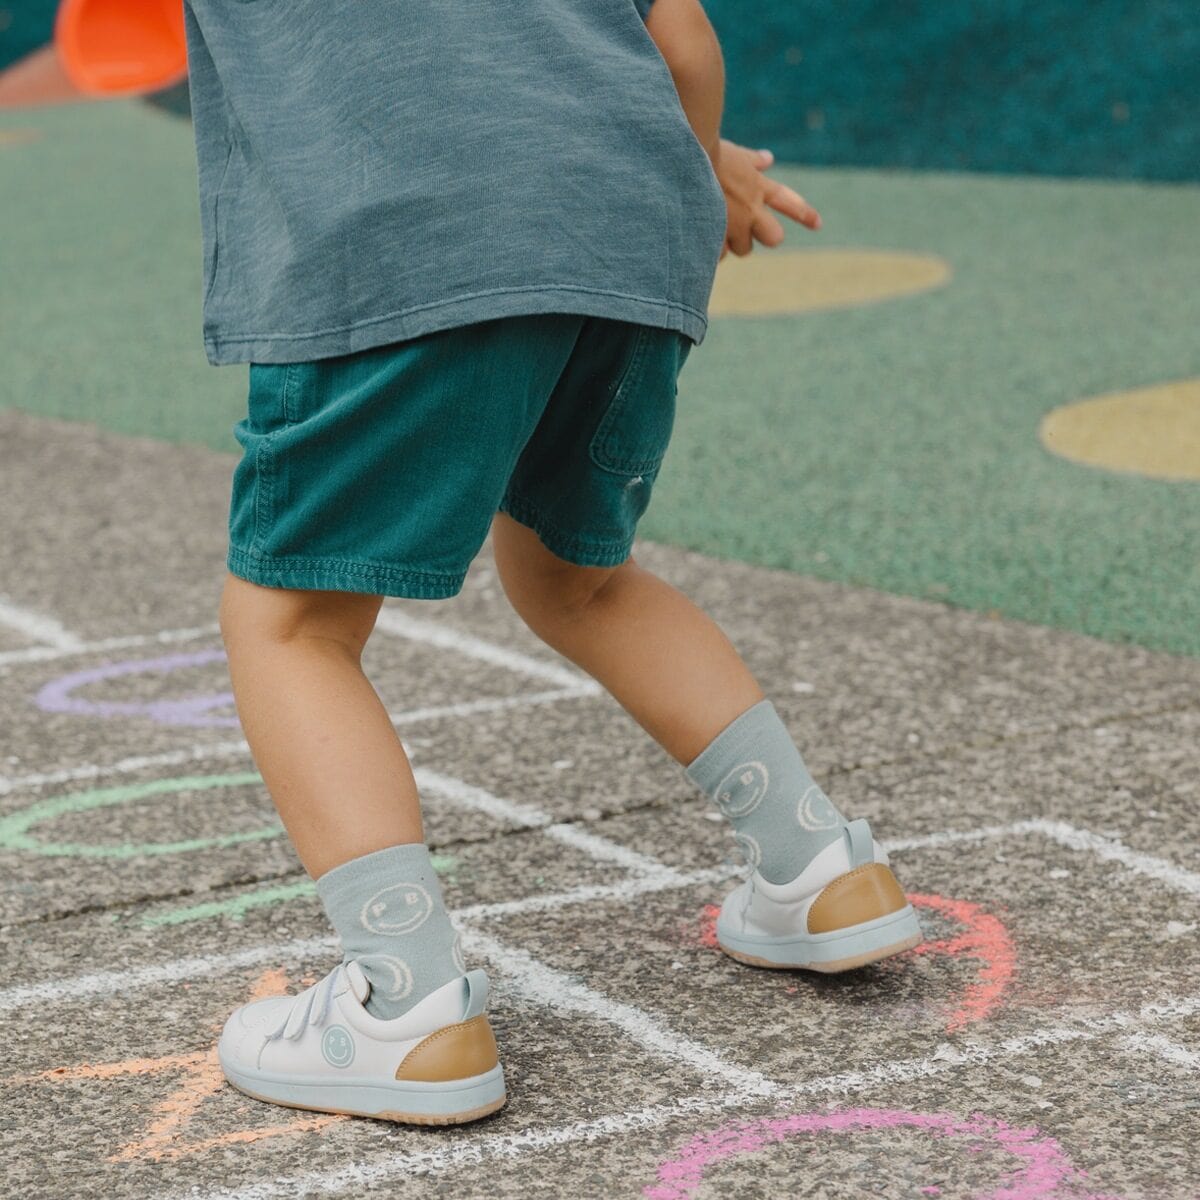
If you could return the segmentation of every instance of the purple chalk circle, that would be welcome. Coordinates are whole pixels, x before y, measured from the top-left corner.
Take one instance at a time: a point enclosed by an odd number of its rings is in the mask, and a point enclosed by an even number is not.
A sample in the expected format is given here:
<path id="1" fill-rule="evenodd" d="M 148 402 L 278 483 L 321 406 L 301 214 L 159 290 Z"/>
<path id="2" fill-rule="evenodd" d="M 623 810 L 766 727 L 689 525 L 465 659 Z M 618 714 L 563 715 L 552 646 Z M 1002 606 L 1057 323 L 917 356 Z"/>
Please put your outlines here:
<path id="1" fill-rule="evenodd" d="M 67 674 L 44 685 L 36 695 L 35 702 L 43 711 L 112 718 L 145 716 L 161 724 L 179 726 L 236 727 L 240 724 L 236 714 L 215 714 L 210 710 L 231 707 L 235 700 L 231 692 L 146 701 L 91 700 L 73 694 L 86 685 L 125 676 L 149 673 L 165 674 L 178 670 L 225 660 L 224 650 L 211 649 L 197 652 L 174 654 L 157 658 L 108 663 Z"/>

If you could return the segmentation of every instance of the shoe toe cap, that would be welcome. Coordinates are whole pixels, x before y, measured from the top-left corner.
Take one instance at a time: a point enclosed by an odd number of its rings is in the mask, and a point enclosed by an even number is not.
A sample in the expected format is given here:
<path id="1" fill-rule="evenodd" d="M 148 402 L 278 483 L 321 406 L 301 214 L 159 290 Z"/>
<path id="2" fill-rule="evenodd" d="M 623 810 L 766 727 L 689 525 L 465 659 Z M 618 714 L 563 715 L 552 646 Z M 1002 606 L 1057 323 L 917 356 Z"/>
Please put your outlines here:
<path id="1" fill-rule="evenodd" d="M 292 997 L 282 996 L 256 1001 L 239 1007 L 227 1019 L 218 1044 L 218 1051 L 221 1061 L 231 1065 L 256 1067 L 263 1048 L 267 1042 L 269 1033 L 285 1019 Z"/>

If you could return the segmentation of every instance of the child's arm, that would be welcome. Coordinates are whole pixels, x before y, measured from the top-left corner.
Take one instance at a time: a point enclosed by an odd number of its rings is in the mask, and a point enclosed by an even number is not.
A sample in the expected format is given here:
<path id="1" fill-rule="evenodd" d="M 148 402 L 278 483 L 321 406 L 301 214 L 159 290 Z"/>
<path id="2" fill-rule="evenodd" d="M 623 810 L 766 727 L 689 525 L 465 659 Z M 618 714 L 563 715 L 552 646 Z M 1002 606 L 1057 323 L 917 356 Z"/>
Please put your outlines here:
<path id="1" fill-rule="evenodd" d="M 726 240 L 721 256 L 731 249 L 736 256 L 749 254 L 756 240 L 767 246 L 776 246 L 784 240 L 784 229 L 770 210 L 776 211 L 815 231 L 822 224 L 819 214 L 797 192 L 762 174 L 773 161 L 771 151 L 749 149 L 719 137 L 724 95 L 724 65 L 718 40 L 699 0 L 654 0 L 645 24 L 669 68 L 686 115 L 699 141 L 706 148 L 726 197 L 728 213 Z"/>
<path id="2" fill-rule="evenodd" d="M 709 154 L 715 169 L 718 165 L 720 150 L 720 126 L 724 95 L 724 67 L 720 47 L 714 30 L 698 0 L 654 0 L 646 20 L 646 27 L 665 61 L 674 81 L 684 111 L 698 139 Z"/>

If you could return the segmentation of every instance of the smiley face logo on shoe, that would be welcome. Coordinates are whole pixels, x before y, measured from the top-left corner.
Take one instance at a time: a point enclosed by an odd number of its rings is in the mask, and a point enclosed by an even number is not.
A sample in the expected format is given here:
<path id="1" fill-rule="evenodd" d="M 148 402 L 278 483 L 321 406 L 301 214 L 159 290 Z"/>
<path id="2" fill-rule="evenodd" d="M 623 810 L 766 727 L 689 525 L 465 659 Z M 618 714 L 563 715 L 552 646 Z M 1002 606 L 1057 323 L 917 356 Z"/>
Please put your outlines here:
<path id="1" fill-rule="evenodd" d="M 335 1025 L 328 1028 L 322 1038 L 321 1047 L 323 1056 L 330 1065 L 336 1068 L 346 1068 L 353 1062 L 355 1051 L 354 1041 L 350 1033 L 342 1026 Z"/>
<path id="2" fill-rule="evenodd" d="M 361 923 L 364 928 L 372 932 L 385 935 L 397 935 L 409 933 L 423 925 L 433 911 L 433 901 L 428 891 L 417 883 L 402 883 L 383 889 L 366 902 L 361 913 Z"/>
<path id="3" fill-rule="evenodd" d="M 843 823 L 832 803 L 815 782 L 807 790 L 799 802 L 797 812 L 798 822 L 802 828 L 811 831 L 817 831 L 837 828 Z"/>
<path id="4" fill-rule="evenodd" d="M 714 798 L 718 806 L 728 818 L 737 818 L 747 815 L 759 805 L 766 794 L 769 781 L 769 771 L 763 762 L 752 761 L 736 767 L 728 773 L 716 790 Z"/>

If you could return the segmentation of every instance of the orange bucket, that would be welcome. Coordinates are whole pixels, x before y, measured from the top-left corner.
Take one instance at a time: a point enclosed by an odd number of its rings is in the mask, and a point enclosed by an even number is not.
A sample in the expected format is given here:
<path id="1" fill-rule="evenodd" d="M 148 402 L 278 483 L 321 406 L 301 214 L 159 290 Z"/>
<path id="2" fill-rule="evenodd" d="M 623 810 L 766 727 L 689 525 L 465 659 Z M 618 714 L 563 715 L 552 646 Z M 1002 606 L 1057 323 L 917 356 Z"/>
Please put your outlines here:
<path id="1" fill-rule="evenodd" d="M 68 76 L 83 93 L 107 96 L 128 95 L 155 91 L 180 81 L 188 72 L 182 0 L 63 0 L 58 10 L 54 36 L 60 59 Z"/>

